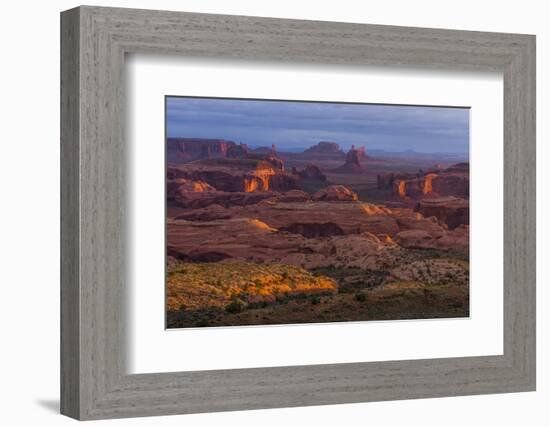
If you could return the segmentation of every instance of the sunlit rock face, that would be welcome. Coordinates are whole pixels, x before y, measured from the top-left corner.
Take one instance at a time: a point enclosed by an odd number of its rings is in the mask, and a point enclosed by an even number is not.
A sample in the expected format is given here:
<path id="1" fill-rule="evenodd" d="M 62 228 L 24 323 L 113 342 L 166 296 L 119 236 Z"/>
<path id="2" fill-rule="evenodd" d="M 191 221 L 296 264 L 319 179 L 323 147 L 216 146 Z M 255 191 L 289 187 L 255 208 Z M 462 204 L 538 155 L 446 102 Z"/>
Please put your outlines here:
<path id="1" fill-rule="evenodd" d="M 434 179 L 438 179 L 438 176 L 434 174 L 428 174 L 421 177 L 417 177 L 410 179 L 395 179 L 393 184 L 394 188 L 394 192 L 401 197 L 408 197 L 417 198 L 429 194 L 433 193 L 433 185 Z"/>
<path id="2" fill-rule="evenodd" d="M 433 173 L 429 173 L 424 176 L 424 180 L 422 184 L 422 194 L 429 194 L 433 192 L 433 183 L 434 179 L 438 177 L 438 175 Z"/>
<path id="3" fill-rule="evenodd" d="M 186 193 L 199 193 L 216 191 L 216 189 L 207 183 L 202 181 L 194 181 L 189 179 L 183 178 L 176 178 L 167 182 L 167 187 L 166 189 L 168 198 L 174 197 L 181 194 Z"/>
<path id="4" fill-rule="evenodd" d="M 469 163 L 460 163 L 443 170 L 436 169 L 425 172 L 421 170 L 417 173 L 396 174 L 392 173 L 386 174 L 379 174 L 377 177 L 377 189 L 390 191 L 403 198 L 411 198 L 416 199 L 425 197 L 453 196 L 465 198 L 469 197 Z"/>
<path id="5" fill-rule="evenodd" d="M 331 185 L 316 192 L 312 197 L 313 200 L 320 201 L 357 201 L 358 199 L 357 194 L 348 188 L 342 185 Z"/>
<path id="6" fill-rule="evenodd" d="M 268 160 L 246 159 L 212 159 L 200 160 L 168 168 L 167 179 L 185 178 L 189 180 L 205 182 L 218 191 L 231 192 L 246 192 L 244 193 L 275 191 L 285 191 L 299 188 L 298 182 L 299 178 L 288 173 L 278 167 L 274 167 Z"/>
<path id="7" fill-rule="evenodd" d="M 263 173 L 261 174 L 247 175 L 243 177 L 243 187 L 244 185 L 243 192 L 269 191 L 270 187 L 269 182 L 269 176 L 274 175 L 270 173 Z"/>
<path id="8" fill-rule="evenodd" d="M 394 192 L 396 192 L 399 196 L 403 197 L 407 196 L 406 180 L 397 180 L 395 181 L 394 182 Z"/>

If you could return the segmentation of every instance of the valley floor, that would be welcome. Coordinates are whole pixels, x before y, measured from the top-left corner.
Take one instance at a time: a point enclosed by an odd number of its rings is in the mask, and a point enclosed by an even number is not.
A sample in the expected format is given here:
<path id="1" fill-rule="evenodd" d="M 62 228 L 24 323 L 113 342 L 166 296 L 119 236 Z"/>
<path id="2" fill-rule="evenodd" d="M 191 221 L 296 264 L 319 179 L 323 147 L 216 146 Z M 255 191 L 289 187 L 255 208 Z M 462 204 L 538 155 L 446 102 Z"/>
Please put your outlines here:
<path id="1" fill-rule="evenodd" d="M 418 259 L 411 264 L 416 271 L 411 277 L 400 277 L 398 268 L 387 271 L 366 271 L 356 268 L 340 268 L 332 267 L 307 270 L 288 265 L 255 265 L 251 263 L 207 263 L 201 264 L 177 263 L 171 266 L 168 275 L 168 297 L 167 328 L 336 322 L 468 317 L 469 313 L 468 263 L 462 255 L 429 251 L 414 251 L 410 259 Z M 199 300 L 201 295 L 208 299 L 199 306 L 192 306 L 187 302 Z M 453 270 L 442 270 L 442 265 L 453 266 Z"/>

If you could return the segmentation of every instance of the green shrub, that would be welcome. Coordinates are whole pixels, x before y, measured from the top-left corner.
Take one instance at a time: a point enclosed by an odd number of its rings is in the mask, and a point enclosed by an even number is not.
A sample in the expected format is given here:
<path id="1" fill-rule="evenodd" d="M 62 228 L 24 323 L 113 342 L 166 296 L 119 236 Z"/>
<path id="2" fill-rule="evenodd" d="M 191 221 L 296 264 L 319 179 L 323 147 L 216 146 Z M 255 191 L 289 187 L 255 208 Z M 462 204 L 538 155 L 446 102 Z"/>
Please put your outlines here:
<path id="1" fill-rule="evenodd" d="M 369 299 L 368 298 L 366 293 L 359 293 L 355 294 L 355 300 L 359 302 L 365 302 Z"/>
<path id="2" fill-rule="evenodd" d="M 243 311 L 245 307 L 244 303 L 241 302 L 237 300 L 235 300 L 226 306 L 225 310 L 229 313 L 233 314 L 242 312 Z"/>

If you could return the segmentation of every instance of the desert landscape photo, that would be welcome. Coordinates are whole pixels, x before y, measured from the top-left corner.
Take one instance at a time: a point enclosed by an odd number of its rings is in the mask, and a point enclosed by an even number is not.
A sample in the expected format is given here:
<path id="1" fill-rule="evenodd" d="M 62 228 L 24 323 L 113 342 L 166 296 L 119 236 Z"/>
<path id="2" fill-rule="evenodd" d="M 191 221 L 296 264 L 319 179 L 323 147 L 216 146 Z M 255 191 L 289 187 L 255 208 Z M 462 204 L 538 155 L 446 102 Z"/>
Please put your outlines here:
<path id="1" fill-rule="evenodd" d="M 468 317 L 469 311 L 469 108 L 447 107 L 166 96 L 166 327 L 173 328 Z"/>

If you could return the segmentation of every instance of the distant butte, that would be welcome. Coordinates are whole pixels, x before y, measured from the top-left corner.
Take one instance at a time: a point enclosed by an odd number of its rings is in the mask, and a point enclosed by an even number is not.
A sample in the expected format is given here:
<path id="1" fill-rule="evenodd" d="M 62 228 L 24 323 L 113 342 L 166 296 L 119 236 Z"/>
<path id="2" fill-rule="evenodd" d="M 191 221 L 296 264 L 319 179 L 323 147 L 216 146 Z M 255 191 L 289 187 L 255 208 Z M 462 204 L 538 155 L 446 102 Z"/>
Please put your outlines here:
<path id="1" fill-rule="evenodd" d="M 299 171 L 295 167 L 292 169 L 292 173 L 298 175 L 304 179 L 311 179 L 321 181 L 326 181 L 326 176 L 322 172 L 318 166 L 314 164 L 308 164 L 303 170 Z"/>
<path id="2" fill-rule="evenodd" d="M 305 152 L 303 153 L 312 154 L 318 153 L 323 154 L 344 154 L 338 143 L 326 141 L 322 141 L 317 144 L 303 151 Z"/>
<path id="3" fill-rule="evenodd" d="M 361 164 L 361 160 L 366 158 L 366 153 L 364 147 L 357 148 L 353 145 L 346 155 L 345 164 L 333 170 L 334 172 L 339 173 L 343 173 L 358 174 L 366 172 L 364 168 Z"/>
<path id="4" fill-rule="evenodd" d="M 221 139 L 189 138 L 167 138 L 167 161 L 175 163 L 183 163 L 199 159 L 212 158 L 223 158 L 227 157 L 229 151 L 238 147 L 236 143 L 232 141 Z"/>

